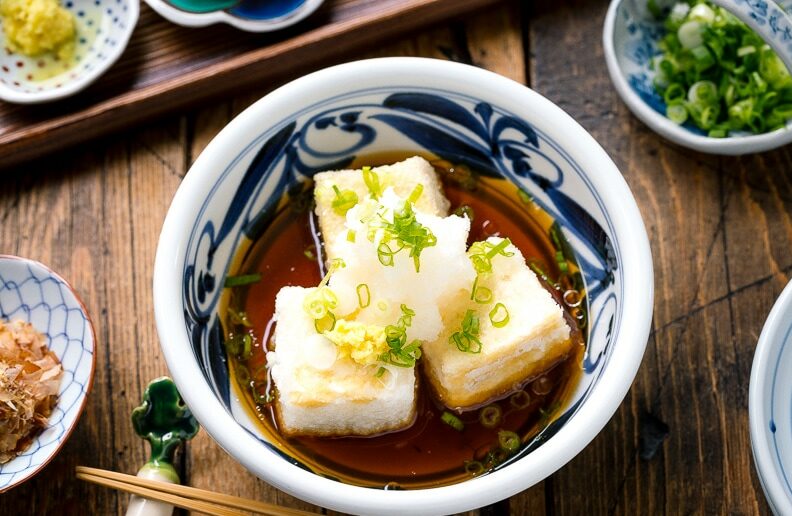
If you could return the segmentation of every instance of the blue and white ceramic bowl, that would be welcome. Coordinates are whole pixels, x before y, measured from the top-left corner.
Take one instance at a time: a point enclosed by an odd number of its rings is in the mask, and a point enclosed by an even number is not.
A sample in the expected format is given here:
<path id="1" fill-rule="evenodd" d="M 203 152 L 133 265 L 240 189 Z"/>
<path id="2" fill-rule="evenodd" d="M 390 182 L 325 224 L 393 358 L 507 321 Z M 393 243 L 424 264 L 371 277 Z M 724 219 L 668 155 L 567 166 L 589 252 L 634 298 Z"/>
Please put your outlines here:
<path id="1" fill-rule="evenodd" d="M 653 85 L 654 73 L 650 68 L 651 59 L 660 52 L 657 45 L 664 33 L 663 25 L 647 9 L 648 0 L 612 0 L 607 14 L 603 30 L 603 43 L 606 62 L 611 79 L 618 93 L 632 113 L 658 134 L 680 145 L 706 153 L 729 155 L 739 155 L 770 150 L 792 142 L 792 120 L 787 122 L 787 127 L 763 134 L 733 133 L 725 138 L 712 138 L 689 122 L 681 126 L 666 118 L 666 105 L 662 97 L 656 93 Z M 711 0 L 727 9 L 754 29 L 786 61 L 788 68 L 792 62 L 792 25 L 782 10 L 789 12 L 792 0 Z M 673 5 L 676 0 L 656 0 L 659 5 Z"/>
<path id="2" fill-rule="evenodd" d="M 389 58 L 355 62 L 327 69 L 296 80 L 267 95 L 232 121 L 200 155 L 178 190 L 164 223 L 156 256 L 154 294 L 157 325 L 168 366 L 184 398 L 211 436 L 244 466 L 274 486 L 315 504 L 346 512 L 385 515 L 458 513 L 506 498 L 542 480 L 570 460 L 590 442 L 611 417 L 631 385 L 646 346 L 653 307 L 653 270 L 647 235 L 634 199 L 616 166 L 593 138 L 562 110 L 527 87 L 490 72 L 461 64 L 421 58 Z M 519 185 L 560 223 L 581 264 L 589 297 L 590 331 L 582 381 L 568 408 L 509 464 L 489 474 L 454 485 L 423 490 L 392 491 L 357 487 L 316 475 L 293 458 L 279 454 L 263 437 L 230 391 L 217 312 L 223 283 L 239 242 L 255 233 L 289 188 L 308 179 L 317 171 L 342 167 L 358 155 L 389 151 L 411 151 L 435 155 Z"/>
<path id="3" fill-rule="evenodd" d="M 61 62 L 52 54 L 31 57 L 13 52 L 5 41 L 6 37 L 0 23 L 0 99 L 13 103 L 32 104 L 51 101 L 72 95 L 87 87 L 115 63 L 124 51 L 138 19 L 139 11 L 139 0 L 62 0 L 62 5 L 74 15 L 76 26 L 76 39 L 74 59 L 68 63 Z"/>
<path id="4" fill-rule="evenodd" d="M 325 0 L 145 0 L 148 5 L 163 17 L 176 24 L 189 27 L 201 27 L 217 23 L 225 23 L 249 32 L 272 32 L 296 24 L 316 11 Z"/>
<path id="5" fill-rule="evenodd" d="M 84 406 L 93 382 L 95 334 L 91 321 L 84 306 L 68 283 L 58 275 L 40 263 L 19 257 L 0 255 L 0 319 L 10 321 L 19 319 L 32 323 L 35 328 L 46 336 L 49 348 L 60 360 L 64 370 L 60 386 L 57 403 L 49 419 L 47 427 L 22 454 L 0 467 L 0 494 L 32 477 L 54 458 L 75 427 Z"/>
<path id="6" fill-rule="evenodd" d="M 792 295 L 792 281 L 784 290 L 769 314 L 759 339 L 753 362 L 749 390 L 749 409 L 751 440 L 754 459 L 758 474 L 769 504 L 776 515 L 792 515 L 792 373 Z"/>

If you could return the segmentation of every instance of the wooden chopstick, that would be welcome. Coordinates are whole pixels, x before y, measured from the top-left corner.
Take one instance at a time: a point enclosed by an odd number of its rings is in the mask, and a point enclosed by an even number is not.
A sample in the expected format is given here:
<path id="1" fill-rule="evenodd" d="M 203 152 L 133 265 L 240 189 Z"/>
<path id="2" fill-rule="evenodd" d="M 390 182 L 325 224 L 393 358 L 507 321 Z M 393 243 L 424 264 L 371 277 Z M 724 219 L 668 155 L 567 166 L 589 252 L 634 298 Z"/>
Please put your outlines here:
<path id="1" fill-rule="evenodd" d="M 119 481 L 87 474 L 78 473 L 76 478 L 100 485 L 124 491 L 150 499 L 162 501 L 181 508 L 198 511 L 215 516 L 246 516 L 246 513 L 211 503 L 187 498 L 162 492 L 152 489 L 136 486 Z"/>
<path id="2" fill-rule="evenodd" d="M 76 470 L 78 479 L 135 494 L 146 498 L 160 500 L 182 508 L 196 510 L 219 516 L 237 516 L 246 514 L 233 509 L 239 509 L 272 516 L 303 516 L 316 514 L 225 494 L 176 484 L 171 484 L 116 472 L 82 466 L 78 466 Z"/>

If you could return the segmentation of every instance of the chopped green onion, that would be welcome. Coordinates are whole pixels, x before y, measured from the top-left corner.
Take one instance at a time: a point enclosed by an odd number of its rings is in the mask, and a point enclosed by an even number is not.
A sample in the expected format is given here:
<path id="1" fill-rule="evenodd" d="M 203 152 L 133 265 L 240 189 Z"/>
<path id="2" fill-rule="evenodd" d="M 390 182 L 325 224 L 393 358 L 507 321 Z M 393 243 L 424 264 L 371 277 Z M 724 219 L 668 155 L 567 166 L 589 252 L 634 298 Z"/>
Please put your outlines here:
<path id="1" fill-rule="evenodd" d="M 529 268 L 538 276 L 546 280 L 548 279 L 548 277 L 541 266 L 536 262 L 532 260 L 529 264 Z"/>
<path id="2" fill-rule="evenodd" d="M 354 191 L 347 189 L 341 190 L 335 185 L 331 186 L 336 194 L 332 202 L 332 208 L 339 216 L 345 216 L 348 211 L 357 204 L 359 200 L 357 195 Z"/>
<path id="3" fill-rule="evenodd" d="M 241 360 L 246 360 L 251 356 L 253 339 L 249 333 L 241 333 L 231 336 L 225 343 L 227 352 Z"/>
<path id="4" fill-rule="evenodd" d="M 407 341 L 406 329 L 410 326 L 415 312 L 402 303 L 401 307 L 402 315 L 399 319 L 396 324 L 389 325 L 384 328 L 385 339 L 389 349 L 378 357 L 379 361 L 399 367 L 413 367 L 422 354 L 421 349 L 421 341 L 415 339 L 408 344 Z"/>
<path id="5" fill-rule="evenodd" d="M 502 430 L 498 432 L 498 439 L 500 448 L 504 451 L 508 453 L 513 453 L 519 449 L 521 442 L 519 435 L 514 432 Z"/>
<path id="6" fill-rule="evenodd" d="M 677 34 L 678 39 L 683 48 L 690 49 L 701 46 L 703 43 L 703 25 L 697 21 L 693 20 L 683 23 L 679 28 Z"/>
<path id="7" fill-rule="evenodd" d="M 779 90 L 789 88 L 792 83 L 792 78 L 783 62 L 773 50 L 766 45 L 763 45 L 758 65 L 760 74 L 765 78 L 772 87 Z"/>
<path id="8" fill-rule="evenodd" d="M 418 183 L 415 187 L 411 193 L 408 198 L 408 201 L 412 203 L 416 203 L 420 197 L 422 193 L 424 188 L 423 184 Z"/>
<path id="9" fill-rule="evenodd" d="M 485 471 L 485 467 L 481 462 L 473 460 L 469 460 L 464 462 L 464 466 L 466 473 L 467 473 L 473 476 L 479 475 Z"/>
<path id="10" fill-rule="evenodd" d="M 482 344 L 478 337 L 480 329 L 478 315 L 472 310 L 467 309 L 461 324 L 461 330 L 453 333 L 449 339 L 450 343 L 455 345 L 459 351 L 476 354 L 480 352 L 482 348 Z"/>
<path id="11" fill-rule="evenodd" d="M 308 259 L 311 260 L 315 260 L 316 256 L 314 252 L 316 248 L 315 245 L 309 245 L 303 252 L 304 256 Z"/>
<path id="12" fill-rule="evenodd" d="M 673 122 L 680 125 L 684 123 L 688 118 L 688 112 L 683 104 L 669 104 L 666 109 L 666 116 Z"/>
<path id="13" fill-rule="evenodd" d="M 331 312 L 327 312 L 325 316 L 320 319 L 315 319 L 314 323 L 316 332 L 320 334 L 333 331 L 335 327 L 336 321 L 335 315 Z"/>
<path id="14" fill-rule="evenodd" d="M 509 257 L 514 255 L 514 253 L 505 251 L 505 250 L 512 242 L 508 239 L 502 239 L 499 243 L 493 246 L 487 253 L 487 257 L 491 259 L 500 254 Z"/>
<path id="15" fill-rule="evenodd" d="M 510 257 L 515 253 L 506 250 L 511 243 L 510 239 L 503 239 L 497 244 L 493 244 L 487 241 L 474 242 L 470 247 L 469 252 L 469 258 L 478 274 L 492 272 L 492 259 L 499 255 Z"/>
<path id="16" fill-rule="evenodd" d="M 386 371 L 385 367 L 380 366 L 377 371 L 375 375 L 375 377 L 379 378 L 383 376 Z"/>
<path id="17" fill-rule="evenodd" d="M 377 199 L 382 195 L 382 190 L 378 174 L 372 170 L 370 166 L 364 166 L 362 169 L 363 178 L 366 185 L 372 198 Z"/>
<path id="18" fill-rule="evenodd" d="M 665 19 L 666 34 L 659 43 L 660 53 L 650 59 L 650 68 L 655 71 L 654 86 L 666 103 L 666 116 L 676 124 L 691 123 L 716 138 L 728 137 L 734 131 L 760 133 L 785 127 L 790 113 L 774 113 L 774 108 L 792 97 L 792 77 L 781 59 L 754 31 L 727 11 L 706 1 L 689 0 L 676 4 Z M 654 0 L 647 0 L 647 7 L 651 12 L 657 5 Z"/>
<path id="19" fill-rule="evenodd" d="M 688 15 L 689 19 L 698 21 L 706 23 L 712 23 L 715 19 L 715 14 L 714 10 L 707 5 L 702 3 L 693 6 L 690 10 Z"/>
<path id="20" fill-rule="evenodd" d="M 259 282 L 261 279 L 261 273 L 252 273 L 254 274 L 249 274 L 234 276 L 230 276 L 226 277 L 224 284 L 225 288 L 230 288 L 248 285 Z"/>
<path id="21" fill-rule="evenodd" d="M 479 414 L 479 419 L 482 425 L 487 428 L 495 428 L 501 423 L 502 417 L 502 409 L 496 404 L 492 404 L 482 408 Z"/>
<path id="22" fill-rule="evenodd" d="M 531 404 L 532 400 L 530 394 L 523 390 L 520 390 L 511 395 L 509 401 L 512 406 L 518 409 L 522 409 L 527 407 Z"/>
<path id="23" fill-rule="evenodd" d="M 458 207 L 454 210 L 454 214 L 461 217 L 466 217 L 472 222 L 475 218 L 475 214 L 474 210 L 471 206 L 467 205 L 463 205 Z"/>
<path id="24" fill-rule="evenodd" d="M 473 299 L 476 303 L 481 304 L 489 304 L 493 298 L 493 294 L 491 289 L 481 286 L 475 288 L 473 295 Z"/>
<path id="25" fill-rule="evenodd" d="M 718 95 L 717 86 L 711 81 L 703 80 L 695 83 L 689 88 L 687 96 L 689 102 L 694 103 L 709 104 L 718 100 Z"/>
<path id="26" fill-rule="evenodd" d="M 685 90 L 681 84 L 677 83 L 673 83 L 668 86 L 664 93 L 664 99 L 667 104 L 683 101 L 686 94 Z"/>
<path id="27" fill-rule="evenodd" d="M 371 301 L 370 291 L 368 285 L 364 283 L 357 285 L 356 289 L 360 309 L 361 308 L 365 308 L 369 306 Z"/>
<path id="28" fill-rule="evenodd" d="M 383 266 L 394 266 L 394 256 L 401 248 L 394 252 L 389 245 L 385 242 L 381 242 L 377 247 L 377 251 L 378 259 Z"/>
<path id="29" fill-rule="evenodd" d="M 562 251 L 557 251 L 555 256 L 557 264 L 562 275 L 569 273 L 569 268 L 568 263 Z"/>
<path id="30" fill-rule="evenodd" d="M 489 313 L 489 317 L 491 322 L 493 326 L 497 328 L 501 328 L 507 325 L 510 318 L 509 313 L 505 306 L 499 302 L 494 307 Z"/>
<path id="31" fill-rule="evenodd" d="M 246 312 L 242 311 L 237 311 L 228 307 L 228 312 L 230 319 L 233 324 L 244 326 L 249 328 L 253 326 L 247 316 Z"/>
<path id="32" fill-rule="evenodd" d="M 464 430 L 464 423 L 455 415 L 448 411 L 444 411 L 441 416 L 441 420 L 446 424 L 450 426 L 456 430 L 460 432 Z"/>
<path id="33" fill-rule="evenodd" d="M 487 453 L 486 458 L 485 466 L 493 468 L 502 463 L 509 457 L 508 453 L 499 447 L 493 449 Z"/>
<path id="34" fill-rule="evenodd" d="M 353 243 L 356 241 L 356 234 L 354 230 L 348 230 L 347 233 L 347 241 Z"/>
<path id="35" fill-rule="evenodd" d="M 377 248 L 378 259 L 383 266 L 394 266 L 394 256 L 405 249 L 409 251 L 409 256 L 413 259 L 416 272 L 420 272 L 420 255 L 426 248 L 436 246 L 437 239 L 430 229 L 418 222 L 412 203 L 407 201 L 400 210 L 393 210 L 393 222 L 389 222 L 382 212 L 376 213 L 368 222 L 368 240 L 373 243 L 376 239 L 380 238 Z"/>
<path id="36" fill-rule="evenodd" d="M 696 70 L 700 72 L 706 70 L 716 64 L 716 60 L 708 49 L 704 46 L 700 46 L 691 50 L 691 53 L 695 61 L 695 66 Z"/>
<path id="37" fill-rule="evenodd" d="M 518 187 L 517 194 L 521 201 L 525 204 L 531 204 L 533 203 L 533 199 L 531 195 L 527 192 L 524 190 Z"/>
<path id="38" fill-rule="evenodd" d="M 335 309 L 338 304 L 338 298 L 334 291 L 327 286 L 330 276 L 338 269 L 346 266 L 344 261 L 339 258 L 335 258 L 331 263 L 326 274 L 316 289 L 306 295 L 303 301 L 303 309 L 310 317 L 314 319 L 314 325 L 317 333 L 325 333 L 333 330 L 336 323 L 336 317 L 331 310 Z"/>
<path id="39" fill-rule="evenodd" d="M 739 57 L 743 57 L 756 52 L 757 51 L 756 47 L 752 45 L 747 45 L 749 46 L 745 46 L 738 48 L 737 52 L 737 56 Z"/>

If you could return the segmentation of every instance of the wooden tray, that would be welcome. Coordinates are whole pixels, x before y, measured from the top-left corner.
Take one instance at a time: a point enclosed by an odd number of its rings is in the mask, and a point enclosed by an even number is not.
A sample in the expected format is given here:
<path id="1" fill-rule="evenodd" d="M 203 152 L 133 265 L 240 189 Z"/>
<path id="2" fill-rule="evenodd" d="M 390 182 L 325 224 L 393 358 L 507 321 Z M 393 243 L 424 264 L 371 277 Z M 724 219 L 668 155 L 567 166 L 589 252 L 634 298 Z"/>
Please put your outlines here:
<path id="1" fill-rule="evenodd" d="M 110 71 L 82 93 L 55 103 L 27 106 L 0 103 L 0 168 L 26 160 L 133 124 L 167 111 L 252 85 L 287 71 L 317 64 L 368 44 L 494 3 L 499 0 L 327 0 L 320 10 L 300 24 L 275 34 L 249 34 L 225 25 L 191 29 L 174 25 L 155 13 L 144 4 L 136 30 L 126 51 Z"/>

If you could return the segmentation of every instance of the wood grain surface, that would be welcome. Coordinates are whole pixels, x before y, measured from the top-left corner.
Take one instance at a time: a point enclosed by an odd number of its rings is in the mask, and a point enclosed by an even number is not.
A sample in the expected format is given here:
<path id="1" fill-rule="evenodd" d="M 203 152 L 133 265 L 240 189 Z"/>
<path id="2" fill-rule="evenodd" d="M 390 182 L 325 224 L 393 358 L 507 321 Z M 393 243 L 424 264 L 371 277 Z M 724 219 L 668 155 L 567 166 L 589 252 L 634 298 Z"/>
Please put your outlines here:
<path id="1" fill-rule="evenodd" d="M 232 96 L 241 89 L 271 79 L 287 71 L 303 70 L 367 45 L 372 46 L 407 31 L 493 3 L 499 0 L 327 0 L 317 12 L 303 22 L 286 30 L 267 34 L 250 34 L 220 23 L 204 28 L 185 28 L 168 22 L 143 3 L 139 22 L 123 56 L 107 73 L 85 91 L 61 101 L 39 105 L 17 105 L 0 102 L 0 168 L 138 123 L 142 120 L 222 94 Z"/>
<path id="2" fill-rule="evenodd" d="M 522 514 L 574 515 L 637 514 L 769 514 L 753 467 L 748 428 L 748 381 L 755 344 L 770 307 L 792 274 L 792 159 L 789 149 L 740 158 L 717 158 L 678 148 L 655 135 L 629 113 L 609 83 L 602 53 L 601 30 L 607 3 L 603 0 L 510 2 L 481 13 L 398 39 L 367 53 L 345 54 L 343 60 L 392 55 L 418 55 L 463 61 L 485 67 L 530 85 L 569 112 L 599 141 L 621 169 L 638 202 L 651 241 L 655 271 L 655 318 L 644 361 L 630 392 L 609 424 L 583 452 L 547 480 L 500 504 L 470 513 L 483 515 Z M 0 514 L 123 514 L 128 497 L 74 480 L 73 467 L 80 464 L 133 473 L 143 462 L 147 449 L 133 434 L 128 415 L 149 379 L 167 373 L 154 326 L 151 285 L 153 261 L 159 230 L 171 198 L 193 160 L 228 120 L 277 84 L 261 81 L 247 92 L 206 102 L 201 106 L 104 140 L 94 140 L 48 158 L 10 168 L 0 185 L 0 251 L 42 260 L 71 280 L 84 299 L 97 324 L 98 348 L 95 386 L 79 427 L 58 457 L 38 477 L 0 497 Z M 273 488 L 246 472 L 202 432 L 181 454 L 181 475 L 192 485 L 328 514 L 334 513 L 304 503 Z"/>

